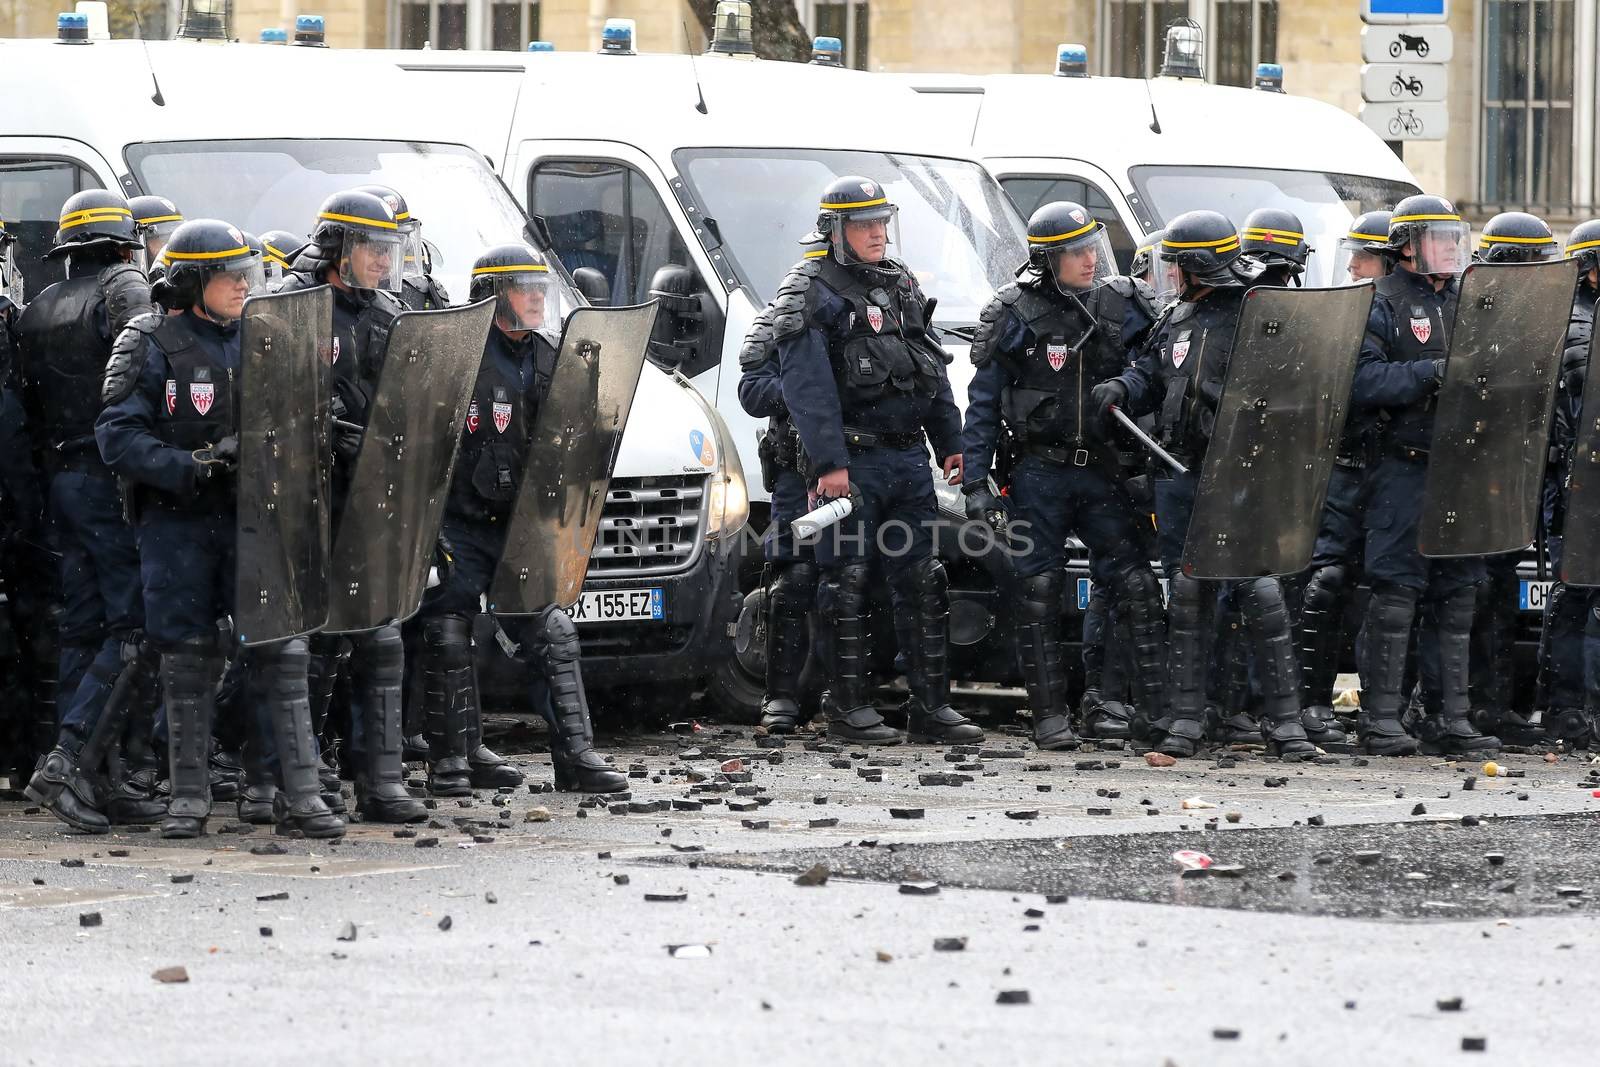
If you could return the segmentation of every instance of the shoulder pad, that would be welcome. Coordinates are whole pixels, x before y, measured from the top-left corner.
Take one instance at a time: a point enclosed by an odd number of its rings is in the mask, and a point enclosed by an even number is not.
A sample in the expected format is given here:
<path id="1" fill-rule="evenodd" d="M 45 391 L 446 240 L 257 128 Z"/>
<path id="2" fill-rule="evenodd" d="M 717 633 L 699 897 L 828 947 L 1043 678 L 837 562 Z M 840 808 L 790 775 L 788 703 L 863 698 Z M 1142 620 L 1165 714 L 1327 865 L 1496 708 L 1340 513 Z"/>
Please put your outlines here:
<path id="1" fill-rule="evenodd" d="M 824 257 L 816 257 L 803 260 L 792 269 L 780 285 L 776 295 L 770 305 L 775 340 L 781 340 L 800 333 L 804 328 L 806 303 L 813 281 L 820 273 Z"/>
<path id="2" fill-rule="evenodd" d="M 1141 279 L 1125 276 L 1115 276 L 1107 283 L 1108 287 L 1125 299 L 1134 302 L 1152 323 L 1158 318 L 1159 312 L 1155 290 Z"/>
<path id="3" fill-rule="evenodd" d="M 744 339 L 740 351 L 740 370 L 747 372 L 767 362 L 774 353 L 774 344 L 776 333 L 772 320 L 773 305 L 769 304 L 758 313 Z"/>
<path id="4" fill-rule="evenodd" d="M 115 339 L 102 381 L 101 402 L 106 405 L 120 402 L 132 392 L 148 358 L 149 339 L 163 324 L 166 317 L 156 312 L 137 315 Z"/>
<path id="5" fill-rule="evenodd" d="M 150 283 L 143 271 L 131 263 L 117 263 L 102 269 L 97 279 L 105 298 L 107 310 L 113 328 L 129 322 L 134 318 L 150 310 L 152 295 Z"/>
<path id="6" fill-rule="evenodd" d="M 1194 316 L 1199 308 L 1198 304 L 1193 302 L 1180 300 L 1171 305 L 1167 313 L 1168 321 L 1175 324 L 1180 323 Z"/>
<path id="7" fill-rule="evenodd" d="M 986 365 L 994 355 L 993 348 L 1010 305 L 1015 303 L 1020 290 L 1015 283 L 1002 287 L 980 311 L 979 320 L 974 332 L 970 352 L 971 361 L 977 368 Z"/>

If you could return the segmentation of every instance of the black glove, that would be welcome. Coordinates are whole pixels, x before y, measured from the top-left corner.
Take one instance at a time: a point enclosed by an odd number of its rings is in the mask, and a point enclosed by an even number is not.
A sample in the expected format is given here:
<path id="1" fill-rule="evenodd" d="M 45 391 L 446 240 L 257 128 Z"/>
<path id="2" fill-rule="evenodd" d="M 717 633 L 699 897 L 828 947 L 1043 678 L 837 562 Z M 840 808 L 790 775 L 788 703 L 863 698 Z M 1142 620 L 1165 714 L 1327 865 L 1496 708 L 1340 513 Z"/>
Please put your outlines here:
<path id="1" fill-rule="evenodd" d="M 213 479 L 222 477 L 236 469 L 238 458 L 238 437 L 231 434 L 215 445 L 193 451 L 191 455 L 195 465 L 194 477 L 197 489 Z"/>
<path id="2" fill-rule="evenodd" d="M 964 488 L 966 516 L 971 520 L 986 522 L 997 533 L 1004 533 L 1008 524 L 1008 516 L 1003 503 L 984 483 L 977 483 L 973 488 Z"/>
<path id="3" fill-rule="evenodd" d="M 1436 358 L 1432 361 L 1433 365 L 1434 379 L 1436 386 L 1442 386 L 1445 380 L 1447 360 L 1445 357 Z"/>
<path id="4" fill-rule="evenodd" d="M 1091 391 L 1091 400 L 1097 421 L 1105 422 L 1109 417 L 1111 407 L 1121 407 L 1126 401 L 1128 393 L 1126 386 L 1120 381 L 1114 379 L 1097 384 Z"/>
<path id="5" fill-rule="evenodd" d="M 455 559 L 454 547 L 442 531 L 437 536 L 434 554 L 433 564 L 437 572 L 441 584 L 447 580 L 454 567 Z"/>
<path id="6" fill-rule="evenodd" d="M 225 437 L 210 449 L 214 461 L 222 463 L 227 469 L 232 470 L 237 469 L 239 456 L 239 437 L 234 434 Z"/>

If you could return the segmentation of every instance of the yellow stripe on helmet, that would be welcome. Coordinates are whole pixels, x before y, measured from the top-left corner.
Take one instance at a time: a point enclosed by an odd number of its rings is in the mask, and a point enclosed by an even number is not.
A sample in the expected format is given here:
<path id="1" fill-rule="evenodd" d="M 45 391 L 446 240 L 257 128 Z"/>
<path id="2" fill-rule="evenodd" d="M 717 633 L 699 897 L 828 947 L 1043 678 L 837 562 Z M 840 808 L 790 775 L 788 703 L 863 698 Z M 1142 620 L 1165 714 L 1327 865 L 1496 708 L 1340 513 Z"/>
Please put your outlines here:
<path id="1" fill-rule="evenodd" d="M 318 217 L 322 220 L 328 221 L 361 224 L 389 230 L 398 230 L 398 223 L 393 221 L 372 219 L 366 217 L 345 215 L 329 212 L 321 212 Z"/>
<path id="2" fill-rule="evenodd" d="M 533 272 L 548 272 L 548 266 L 541 264 L 517 264 L 513 265 L 474 267 L 471 273 L 473 277 L 492 274 Z"/>
<path id="3" fill-rule="evenodd" d="M 1230 237 L 1211 241 L 1189 242 L 1177 242 L 1164 238 L 1161 243 L 1164 248 L 1177 249 L 1211 249 L 1218 252 L 1230 251 L 1239 247 L 1239 238 L 1235 235 Z"/>
<path id="4" fill-rule="evenodd" d="M 232 249 L 209 252 L 182 252 L 174 251 L 169 248 L 162 251 L 162 258 L 168 261 L 205 261 L 253 254 L 253 250 L 246 246 L 242 246 Z"/>
<path id="5" fill-rule="evenodd" d="M 1294 242 L 1304 241 L 1305 237 L 1303 233 L 1258 227 L 1252 227 L 1245 230 L 1243 235 L 1246 239 L 1274 241 L 1279 238 L 1287 239 Z"/>
<path id="6" fill-rule="evenodd" d="M 1556 243 L 1554 236 L 1527 237 L 1507 236 L 1480 234 L 1480 243 L 1485 244 L 1497 243 L 1512 244 L 1552 244 Z"/>
<path id="7" fill-rule="evenodd" d="M 1596 239 L 1575 244 L 1570 245 L 1565 249 L 1569 255 L 1574 252 L 1585 250 L 1592 248 L 1600 248 L 1600 239 Z"/>
<path id="8" fill-rule="evenodd" d="M 1457 214 L 1416 214 L 1418 215 L 1396 216 L 1391 218 L 1391 225 L 1410 222 L 1429 221 L 1445 221 L 1462 222 L 1461 216 Z"/>
<path id="9" fill-rule="evenodd" d="M 1088 224 L 1067 233 L 1037 237 L 1030 235 L 1026 238 L 1029 244 L 1041 244 L 1059 241 L 1070 240 L 1093 230 L 1098 224 L 1096 220 L 1091 220 Z"/>
<path id="10" fill-rule="evenodd" d="M 131 210 L 109 206 L 82 210 L 61 216 L 58 226 L 59 229 L 67 229 L 99 222 L 113 222 L 132 218 Z"/>
<path id="11" fill-rule="evenodd" d="M 830 253 L 827 248 L 812 251 L 808 251 L 803 254 L 803 258 L 809 259 L 814 258 L 827 257 Z"/>
<path id="12" fill-rule="evenodd" d="M 1387 241 L 1389 235 L 1385 234 L 1367 234 L 1354 231 L 1350 231 L 1347 235 L 1347 239 L 1357 240 L 1378 241 Z"/>
<path id="13" fill-rule="evenodd" d="M 888 204 L 887 196 L 871 200 L 858 202 L 837 204 L 822 203 L 819 210 L 831 210 L 854 209 Z"/>
<path id="14" fill-rule="evenodd" d="M 180 214 L 169 214 L 167 215 L 134 218 L 134 221 L 140 225 L 151 225 L 159 223 L 173 221 L 180 222 L 184 221 L 184 217 Z"/>

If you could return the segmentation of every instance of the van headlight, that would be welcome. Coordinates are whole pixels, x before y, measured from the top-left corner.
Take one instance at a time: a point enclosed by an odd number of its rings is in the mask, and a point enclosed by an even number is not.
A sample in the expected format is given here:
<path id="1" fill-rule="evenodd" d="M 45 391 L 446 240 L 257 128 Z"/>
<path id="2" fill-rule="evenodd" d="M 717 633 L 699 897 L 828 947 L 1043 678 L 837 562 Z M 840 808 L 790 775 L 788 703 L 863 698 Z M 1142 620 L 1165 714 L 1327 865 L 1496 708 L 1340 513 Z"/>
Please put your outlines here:
<path id="1" fill-rule="evenodd" d="M 747 486 L 738 452 L 731 442 L 731 434 L 725 422 L 717 411 L 702 402 L 715 435 L 719 465 L 708 480 L 707 537 L 734 536 L 747 525 L 750 510 Z"/>

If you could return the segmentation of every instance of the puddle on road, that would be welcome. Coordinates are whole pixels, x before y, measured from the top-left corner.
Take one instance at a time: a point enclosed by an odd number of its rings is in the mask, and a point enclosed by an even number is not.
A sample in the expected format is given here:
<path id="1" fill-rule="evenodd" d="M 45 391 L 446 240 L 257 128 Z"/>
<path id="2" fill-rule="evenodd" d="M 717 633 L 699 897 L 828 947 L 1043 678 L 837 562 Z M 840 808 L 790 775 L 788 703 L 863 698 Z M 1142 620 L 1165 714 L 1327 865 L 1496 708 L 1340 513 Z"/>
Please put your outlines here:
<path id="1" fill-rule="evenodd" d="M 1079 896 L 1181 906 L 1213 907 L 1389 921 L 1431 921 L 1600 912 L 1600 817 L 1588 814 L 1495 818 L 1470 827 L 1454 822 L 1224 830 L 1211 833 L 1186 832 L 799 849 L 762 853 L 705 853 L 694 857 L 703 866 L 797 873 L 821 862 L 837 877 L 887 882 L 934 880 L 948 886 Z M 1204 852 L 1218 864 L 1243 868 L 1235 874 L 1183 877 L 1171 854 L 1184 848 Z M 685 862 L 677 857 L 658 857 L 661 862 Z"/>

